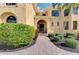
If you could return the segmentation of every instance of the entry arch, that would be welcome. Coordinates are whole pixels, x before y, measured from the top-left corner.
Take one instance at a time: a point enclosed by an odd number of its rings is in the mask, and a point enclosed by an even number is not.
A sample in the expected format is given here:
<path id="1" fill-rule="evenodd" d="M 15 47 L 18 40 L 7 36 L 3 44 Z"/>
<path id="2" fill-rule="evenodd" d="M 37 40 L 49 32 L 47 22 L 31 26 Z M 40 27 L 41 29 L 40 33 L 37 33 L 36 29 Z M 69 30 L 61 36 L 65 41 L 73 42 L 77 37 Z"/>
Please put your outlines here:
<path id="1" fill-rule="evenodd" d="M 44 20 L 39 20 L 37 23 L 37 31 L 40 33 L 47 33 L 47 22 Z"/>

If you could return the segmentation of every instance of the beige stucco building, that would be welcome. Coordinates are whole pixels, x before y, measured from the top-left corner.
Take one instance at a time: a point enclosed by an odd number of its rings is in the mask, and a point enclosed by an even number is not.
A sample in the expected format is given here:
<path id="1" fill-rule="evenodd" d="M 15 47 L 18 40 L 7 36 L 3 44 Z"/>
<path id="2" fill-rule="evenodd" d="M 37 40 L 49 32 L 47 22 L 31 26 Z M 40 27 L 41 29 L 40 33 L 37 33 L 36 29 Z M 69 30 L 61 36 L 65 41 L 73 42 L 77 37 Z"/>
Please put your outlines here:
<path id="1" fill-rule="evenodd" d="M 0 21 L 1 23 L 5 22 L 3 23 L 10 22 L 20 23 L 27 24 L 33 26 L 37 29 L 38 32 L 44 33 L 44 32 L 48 34 L 49 33 L 58 33 L 62 34 L 67 33 L 73 33 L 78 34 L 79 32 L 79 25 L 78 27 L 79 23 L 79 8 L 78 11 L 75 9 L 73 9 L 77 11 L 77 14 L 76 11 L 73 15 L 73 11 L 72 7 L 68 15 L 66 12 L 66 15 L 64 15 L 65 11 L 63 8 L 59 9 L 58 6 L 54 7 L 47 7 L 43 12 L 39 12 L 37 8 L 37 4 L 27 3 L 26 4 L 22 3 L 1 3 L 0 6 Z M 54 13 L 57 15 L 52 14 Z"/>

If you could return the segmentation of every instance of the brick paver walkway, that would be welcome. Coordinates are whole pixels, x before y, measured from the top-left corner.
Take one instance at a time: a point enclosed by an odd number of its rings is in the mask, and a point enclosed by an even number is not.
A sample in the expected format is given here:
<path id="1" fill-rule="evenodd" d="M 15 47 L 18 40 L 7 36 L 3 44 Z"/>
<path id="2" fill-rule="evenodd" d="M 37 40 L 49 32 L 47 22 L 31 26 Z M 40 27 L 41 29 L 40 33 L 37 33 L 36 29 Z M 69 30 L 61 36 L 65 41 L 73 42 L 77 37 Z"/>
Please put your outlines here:
<path id="1" fill-rule="evenodd" d="M 42 54 L 40 55 L 46 55 L 50 54 L 51 55 L 52 54 L 57 55 L 64 54 L 62 55 L 67 54 L 67 55 L 70 54 L 76 54 L 78 53 L 74 53 L 67 51 L 66 51 L 57 47 L 51 42 L 50 42 L 49 38 L 45 37 L 46 36 L 41 36 L 39 35 L 37 39 L 36 44 L 35 44 L 32 46 L 31 47 L 20 50 L 11 52 L 0 52 L 0 54 L 1 54 L 5 55 L 3 54 L 7 55 L 5 54 L 11 55 L 15 55 L 13 54 L 18 55 L 16 54 L 25 55 L 30 54 L 37 55 L 40 54 L 38 55 Z"/>

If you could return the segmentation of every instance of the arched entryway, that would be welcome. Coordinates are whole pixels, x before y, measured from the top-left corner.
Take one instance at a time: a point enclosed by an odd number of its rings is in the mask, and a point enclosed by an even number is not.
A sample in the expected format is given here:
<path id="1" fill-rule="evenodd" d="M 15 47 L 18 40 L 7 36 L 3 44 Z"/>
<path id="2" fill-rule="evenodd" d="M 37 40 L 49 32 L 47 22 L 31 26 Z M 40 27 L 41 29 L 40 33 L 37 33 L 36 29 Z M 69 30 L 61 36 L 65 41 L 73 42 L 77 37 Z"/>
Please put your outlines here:
<path id="1" fill-rule="evenodd" d="M 16 17 L 14 16 L 9 16 L 6 21 L 6 22 L 11 23 L 16 23 Z"/>
<path id="2" fill-rule="evenodd" d="M 39 20 L 37 23 L 37 29 L 39 33 L 46 33 L 47 31 L 47 25 L 46 21 L 42 20 Z"/>

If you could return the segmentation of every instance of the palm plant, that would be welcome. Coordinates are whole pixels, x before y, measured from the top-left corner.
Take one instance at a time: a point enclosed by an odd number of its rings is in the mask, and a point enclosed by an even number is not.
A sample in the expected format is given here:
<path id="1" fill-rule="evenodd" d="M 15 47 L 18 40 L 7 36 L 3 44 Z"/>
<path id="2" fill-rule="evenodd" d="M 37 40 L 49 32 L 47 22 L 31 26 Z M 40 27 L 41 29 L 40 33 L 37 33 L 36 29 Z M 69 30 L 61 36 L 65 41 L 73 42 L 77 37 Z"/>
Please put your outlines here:
<path id="1" fill-rule="evenodd" d="M 67 11 L 69 15 L 71 7 L 71 4 L 65 3 L 59 3 L 58 6 L 59 9 L 60 7 L 60 10 L 63 9 Z"/>
<path id="2" fill-rule="evenodd" d="M 79 8 L 79 3 L 73 3 L 72 6 L 77 7 Z"/>
<path id="3" fill-rule="evenodd" d="M 79 8 L 79 3 L 70 3 L 72 4 L 68 3 L 55 3 L 51 5 L 54 6 L 52 7 L 58 6 L 58 8 L 61 12 L 61 9 L 67 10 L 68 12 L 69 14 L 72 7 L 76 7 Z"/>
<path id="4" fill-rule="evenodd" d="M 53 7 L 58 6 L 60 8 L 68 9 L 72 6 L 78 7 L 79 9 L 79 3 L 70 3 L 72 4 L 66 3 L 52 3 L 52 4 Z"/>

